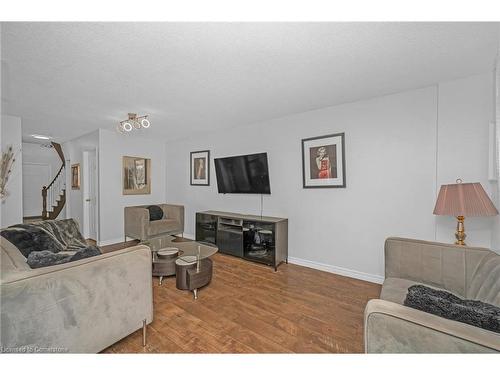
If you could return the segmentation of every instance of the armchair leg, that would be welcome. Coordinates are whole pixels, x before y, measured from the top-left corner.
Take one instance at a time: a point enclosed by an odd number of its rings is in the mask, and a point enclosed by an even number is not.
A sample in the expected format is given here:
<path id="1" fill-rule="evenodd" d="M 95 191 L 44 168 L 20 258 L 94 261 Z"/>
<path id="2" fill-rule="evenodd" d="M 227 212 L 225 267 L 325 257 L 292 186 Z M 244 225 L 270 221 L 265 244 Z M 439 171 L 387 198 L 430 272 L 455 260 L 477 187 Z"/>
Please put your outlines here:
<path id="1" fill-rule="evenodd" d="M 146 319 L 143 320 L 142 335 L 142 345 L 143 347 L 146 346 Z"/>

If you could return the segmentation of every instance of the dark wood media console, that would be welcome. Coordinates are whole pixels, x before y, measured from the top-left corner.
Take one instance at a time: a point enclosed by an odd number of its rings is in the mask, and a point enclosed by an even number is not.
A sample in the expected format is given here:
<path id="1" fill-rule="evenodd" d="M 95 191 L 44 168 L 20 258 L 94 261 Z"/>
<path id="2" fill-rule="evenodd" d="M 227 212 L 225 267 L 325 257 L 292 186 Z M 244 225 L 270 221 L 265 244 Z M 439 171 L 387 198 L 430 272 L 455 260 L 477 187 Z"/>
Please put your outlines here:
<path id="1" fill-rule="evenodd" d="M 252 215 L 246 215 L 235 213 L 215 211 L 196 212 L 196 241 L 214 244 L 219 248 L 219 252 L 275 267 L 275 272 L 280 264 L 288 261 L 288 219 L 282 218 Z"/>

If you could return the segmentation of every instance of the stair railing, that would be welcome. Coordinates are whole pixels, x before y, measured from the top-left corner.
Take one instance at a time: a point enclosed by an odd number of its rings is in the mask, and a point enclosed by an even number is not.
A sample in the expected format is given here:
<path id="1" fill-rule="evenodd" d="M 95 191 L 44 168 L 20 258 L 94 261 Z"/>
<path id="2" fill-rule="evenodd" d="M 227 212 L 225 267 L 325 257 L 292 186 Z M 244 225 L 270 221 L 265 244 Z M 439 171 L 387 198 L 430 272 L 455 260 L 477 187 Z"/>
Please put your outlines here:
<path id="1" fill-rule="evenodd" d="M 50 206 L 51 211 L 58 205 L 58 201 L 65 190 L 65 164 L 64 155 L 61 146 L 58 144 L 53 142 L 52 144 L 54 148 L 60 157 L 62 162 L 62 164 L 57 173 L 48 186 L 42 186 L 42 219 L 45 220 L 50 218 L 50 213 L 48 209 Z"/>

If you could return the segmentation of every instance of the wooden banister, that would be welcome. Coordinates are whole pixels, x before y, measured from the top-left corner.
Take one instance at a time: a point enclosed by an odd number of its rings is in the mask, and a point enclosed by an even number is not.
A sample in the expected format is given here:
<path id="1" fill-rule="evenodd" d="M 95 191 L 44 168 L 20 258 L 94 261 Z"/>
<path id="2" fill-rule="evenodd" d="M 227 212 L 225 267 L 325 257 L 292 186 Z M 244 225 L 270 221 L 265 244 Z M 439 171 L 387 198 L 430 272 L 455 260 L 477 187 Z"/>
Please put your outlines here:
<path id="1" fill-rule="evenodd" d="M 57 173 L 48 186 L 42 186 L 42 220 L 50 219 L 54 219 L 58 216 L 65 204 L 66 196 L 65 185 L 65 181 L 59 179 L 63 178 L 62 173 L 65 168 L 65 160 L 62 148 L 60 144 L 52 142 L 53 147 L 61 159 L 62 163 Z M 47 210 L 50 205 L 51 211 Z"/>

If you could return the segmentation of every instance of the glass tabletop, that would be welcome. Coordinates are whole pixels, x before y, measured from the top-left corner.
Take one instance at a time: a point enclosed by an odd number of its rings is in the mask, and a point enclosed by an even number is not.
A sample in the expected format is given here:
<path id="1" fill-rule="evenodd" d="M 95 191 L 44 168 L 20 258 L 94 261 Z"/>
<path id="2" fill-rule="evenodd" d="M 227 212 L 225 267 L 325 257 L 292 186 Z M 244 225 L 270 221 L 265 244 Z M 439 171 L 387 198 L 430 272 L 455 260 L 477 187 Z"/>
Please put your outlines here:
<path id="1" fill-rule="evenodd" d="M 178 259 L 179 263 L 190 264 L 209 257 L 215 254 L 219 249 L 215 246 L 211 246 L 193 241 L 172 242 L 177 237 L 169 236 L 164 236 L 142 241 L 141 243 L 151 248 L 154 258 L 158 258 L 154 254 L 162 250 L 166 250 L 179 249 Z"/>

